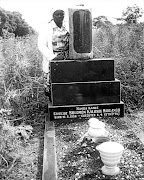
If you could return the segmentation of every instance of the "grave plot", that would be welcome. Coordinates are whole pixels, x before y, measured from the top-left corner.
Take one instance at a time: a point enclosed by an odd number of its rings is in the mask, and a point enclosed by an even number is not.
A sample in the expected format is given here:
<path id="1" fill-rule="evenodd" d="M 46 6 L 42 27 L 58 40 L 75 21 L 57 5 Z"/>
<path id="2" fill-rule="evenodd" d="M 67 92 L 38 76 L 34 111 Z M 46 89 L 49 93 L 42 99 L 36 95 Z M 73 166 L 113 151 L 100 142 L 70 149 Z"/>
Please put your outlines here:
<path id="1" fill-rule="evenodd" d="M 43 174 L 43 180 L 75 180 L 82 179 L 86 180 L 91 179 L 103 179 L 107 178 L 101 172 L 102 163 L 98 152 L 96 149 L 96 144 L 85 138 L 81 143 L 77 143 L 81 137 L 88 129 L 87 119 L 93 117 L 97 117 L 106 123 L 107 127 L 110 132 L 110 138 L 121 143 L 127 148 L 128 138 L 123 135 L 127 135 L 124 132 L 128 133 L 129 129 L 125 128 L 120 130 L 112 125 L 108 117 L 110 117 L 116 125 L 118 121 L 122 122 L 123 120 L 117 118 L 124 117 L 124 104 L 121 100 L 121 81 L 115 78 L 115 74 L 114 59 L 109 58 L 93 59 L 92 38 L 92 22 L 91 9 L 81 6 L 77 7 L 68 9 L 69 13 L 70 40 L 69 47 L 69 60 L 53 60 L 50 62 L 51 94 L 51 102 L 48 102 L 48 117 L 47 115 L 44 143 Z M 124 155 L 123 163 L 120 164 L 120 168 L 124 171 L 127 160 L 125 162 L 127 152 L 130 156 L 134 155 L 128 148 Z M 137 166 L 139 162 L 142 165 L 142 159 L 135 153 L 136 160 L 134 158 L 135 166 Z M 120 176 L 124 178 L 130 173 L 127 171 Z M 131 170 L 132 171 L 138 172 L 135 168 Z M 140 167 L 138 170 L 141 171 Z"/>
<path id="2" fill-rule="evenodd" d="M 119 179 L 117 180 L 128 179 L 133 180 L 135 179 L 140 180 L 144 179 L 144 145 L 136 135 L 133 131 L 134 130 L 131 125 L 130 127 L 124 118 L 119 118 L 114 117 L 110 118 L 99 118 L 106 124 L 106 128 L 109 132 L 110 140 L 121 143 L 124 147 L 124 151 L 120 162 L 118 166 L 120 167 L 120 173 L 115 176 L 109 176 L 102 174 L 101 168 L 103 165 L 99 153 L 96 149 L 96 144 L 93 142 L 84 138 L 81 143 L 77 143 L 81 137 L 85 134 L 88 129 L 88 125 L 87 121 L 78 122 L 70 123 L 59 123 L 57 120 L 55 123 L 56 147 L 57 169 L 57 179 L 60 180 L 74 179 L 77 180 L 88 180 L 105 179 L 110 180 L 110 179 L 114 180 Z"/>

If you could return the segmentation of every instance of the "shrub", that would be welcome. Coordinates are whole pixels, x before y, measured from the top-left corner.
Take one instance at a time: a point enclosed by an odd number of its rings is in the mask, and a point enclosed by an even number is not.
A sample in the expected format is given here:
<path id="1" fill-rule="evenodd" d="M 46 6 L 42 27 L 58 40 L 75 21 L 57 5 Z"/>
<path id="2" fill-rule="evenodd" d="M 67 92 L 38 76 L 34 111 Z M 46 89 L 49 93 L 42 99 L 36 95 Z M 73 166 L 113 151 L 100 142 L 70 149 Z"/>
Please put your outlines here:
<path id="1" fill-rule="evenodd" d="M 37 45 L 37 36 L 25 36 L 24 38 L 20 37 L 14 38 L 14 37 L 2 39 L 2 43 L 3 47 L 2 49 L 3 63 L 1 67 L 2 71 L 3 71 L 3 75 L 1 78 L 1 94 L 0 96 L 2 104 L 1 105 L 4 109 L 12 108 L 14 114 L 18 116 L 31 115 L 38 110 L 39 110 L 39 108 L 44 106 L 45 101 L 43 93 L 43 81 L 41 67 L 41 62 L 42 58 L 41 55 L 38 50 Z"/>
<path id="2" fill-rule="evenodd" d="M 23 36 L 31 34 L 34 34 L 35 32 L 32 27 L 29 26 L 27 22 L 23 19 L 22 18 L 22 14 L 21 14 L 18 12 L 13 12 L 7 11 L 1 8 L 0 9 L 0 19 L 1 23 L 0 30 L 0 36 L 2 37 L 6 37 L 12 34 L 16 37 L 19 36 Z"/>
<path id="3" fill-rule="evenodd" d="M 10 174 L 13 167 L 16 163 L 17 162 L 21 161 L 22 156 L 21 151 L 21 149 L 26 146 L 29 141 L 32 134 L 33 129 L 32 126 L 28 125 L 22 124 L 18 126 L 14 126 L 13 123 L 14 120 L 10 121 L 7 119 L 7 115 L 11 113 L 10 112 L 9 110 L 1 109 L 0 112 L 0 179 L 3 179 Z"/>
<path id="4" fill-rule="evenodd" d="M 133 25 L 119 24 L 121 25 L 112 26 L 103 30 L 104 27 L 96 29 L 94 29 L 93 37 L 94 47 L 94 56 L 95 58 L 112 57 L 115 61 L 115 77 L 122 81 L 121 82 L 122 99 L 125 103 L 126 110 L 139 108 L 143 108 L 144 90 L 143 91 L 144 81 L 144 69 L 143 71 L 144 63 L 144 24 L 131 24 Z"/>

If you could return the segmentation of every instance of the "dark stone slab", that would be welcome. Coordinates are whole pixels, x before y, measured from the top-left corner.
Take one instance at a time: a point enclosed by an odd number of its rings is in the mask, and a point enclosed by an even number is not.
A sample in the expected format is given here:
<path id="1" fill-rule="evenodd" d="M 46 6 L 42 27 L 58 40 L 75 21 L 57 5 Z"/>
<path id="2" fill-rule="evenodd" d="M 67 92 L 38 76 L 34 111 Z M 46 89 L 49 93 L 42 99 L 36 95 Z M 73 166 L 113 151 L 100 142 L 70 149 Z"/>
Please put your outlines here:
<path id="1" fill-rule="evenodd" d="M 57 180 L 57 175 L 56 170 L 57 166 L 56 161 L 56 151 L 55 136 L 55 132 L 54 123 L 49 121 L 46 121 L 45 127 L 44 142 L 43 165 L 43 169 L 42 180 Z"/>
<path id="2" fill-rule="evenodd" d="M 92 117 L 123 117 L 124 115 L 124 103 L 122 102 L 118 103 L 114 103 L 96 104 L 83 105 L 59 106 L 51 106 L 53 105 L 49 104 L 50 119 L 51 121 L 56 120 L 76 120 L 78 121 L 80 119 L 88 119 Z"/>
<path id="3" fill-rule="evenodd" d="M 120 94 L 120 81 L 118 80 L 114 81 L 108 81 L 94 82 L 90 82 L 80 83 L 82 82 L 74 83 L 52 83 L 52 104 L 55 106 L 60 105 L 76 105 L 91 104 L 110 103 L 119 103 L 121 99 Z"/>
<path id="4" fill-rule="evenodd" d="M 69 42 L 70 40 L 69 47 L 69 58 L 72 59 L 80 59 L 84 60 L 85 59 L 89 59 L 93 58 L 92 38 L 92 15 L 91 8 L 85 9 L 80 9 L 76 7 L 77 8 L 68 8 L 69 18 L 69 27 L 70 37 Z"/>
<path id="5" fill-rule="evenodd" d="M 73 13 L 73 28 L 74 44 L 74 48 L 77 53 L 90 53 L 92 49 L 92 23 L 91 12 L 87 10 L 81 10 L 83 9 L 79 10 L 78 10 Z"/>
<path id="6" fill-rule="evenodd" d="M 76 82 L 80 82 L 99 81 L 114 80 L 114 60 L 112 59 L 90 59 L 92 60 L 87 60 L 83 61 L 79 60 L 80 61 L 75 60 L 51 61 L 50 66 L 51 78 L 51 82 L 54 83 L 61 83 Z"/>

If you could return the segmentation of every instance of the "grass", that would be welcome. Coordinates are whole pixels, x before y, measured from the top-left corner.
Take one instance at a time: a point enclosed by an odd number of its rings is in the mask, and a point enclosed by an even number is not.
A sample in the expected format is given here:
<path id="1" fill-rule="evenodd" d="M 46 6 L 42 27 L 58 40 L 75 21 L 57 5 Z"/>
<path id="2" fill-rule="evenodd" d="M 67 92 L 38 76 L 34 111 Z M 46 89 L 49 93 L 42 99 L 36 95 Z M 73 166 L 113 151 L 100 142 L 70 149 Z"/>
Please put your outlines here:
<path id="1" fill-rule="evenodd" d="M 0 132 L 0 175 L 0 179 L 4 180 L 5 179 L 9 180 L 16 179 L 20 180 L 29 179 L 41 179 L 42 173 L 42 168 L 43 144 L 44 122 L 45 97 L 43 95 L 43 80 L 42 76 L 41 63 L 42 57 L 37 47 L 37 36 L 36 36 L 16 37 L 18 38 L 11 37 L 3 39 L 4 38 L 0 39 L 0 96 L 0 125 L 1 123 Z"/>
<path id="2" fill-rule="evenodd" d="M 27 126 L 32 128 L 31 134 L 29 136 L 25 136 L 29 134 L 25 130 L 21 128 L 22 129 L 18 131 L 19 133 L 15 135 L 11 136 L 10 132 L 16 128 L 18 129 L 18 127 L 22 127 L 23 126 L 10 126 L 6 128 L 1 129 L 1 132 L 3 132 L 3 137 L 0 133 L 1 147 L 0 152 L 1 156 L 0 158 L 1 162 L 0 167 L 0 179 L 3 180 L 28 180 L 32 179 L 36 180 L 40 180 L 42 176 L 43 153 L 44 129 L 45 124 L 44 121 L 44 117 L 45 116 L 41 115 L 32 122 L 29 122 L 29 125 L 25 124 L 23 127 L 24 128 L 26 129 Z M 3 140 L 3 145 L 2 143 Z"/>

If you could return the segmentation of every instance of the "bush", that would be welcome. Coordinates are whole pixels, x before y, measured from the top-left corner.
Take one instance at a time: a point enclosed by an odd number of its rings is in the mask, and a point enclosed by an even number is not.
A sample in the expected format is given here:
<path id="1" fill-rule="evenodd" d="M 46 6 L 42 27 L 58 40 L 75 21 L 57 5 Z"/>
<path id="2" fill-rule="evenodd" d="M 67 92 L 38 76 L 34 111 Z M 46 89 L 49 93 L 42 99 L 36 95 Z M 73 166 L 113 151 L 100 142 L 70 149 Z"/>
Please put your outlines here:
<path id="1" fill-rule="evenodd" d="M 18 116 L 31 115 L 38 110 L 43 107 L 45 103 L 45 99 L 43 93 L 43 82 L 41 65 L 42 57 L 37 47 L 37 36 L 28 36 L 24 37 L 19 37 L 15 38 L 13 37 L 1 40 L 1 44 L 3 45 L 2 52 L 2 62 L 1 71 L 3 72 L 3 76 L 1 78 L 1 89 L 0 87 L 1 93 L 0 97 L 1 99 L 1 107 L 7 109 L 9 108 L 13 110 L 13 114 L 17 115 Z"/>
<path id="2" fill-rule="evenodd" d="M 144 24 L 133 24 L 131 25 L 121 24 L 119 25 L 107 27 L 104 30 L 104 27 L 98 28 L 99 29 L 94 29 L 93 37 L 94 47 L 94 57 L 97 58 L 105 58 L 110 57 L 114 59 L 115 61 L 115 77 L 122 81 L 121 82 L 122 100 L 123 100 L 125 104 L 126 110 L 136 109 L 139 108 L 143 108 L 144 90 L 143 91 L 144 83 L 144 29 Z"/>
<path id="3" fill-rule="evenodd" d="M 29 141 L 32 136 L 33 130 L 32 126 L 23 124 L 16 126 L 13 125 L 14 119 L 10 121 L 10 120 L 7 119 L 7 117 L 10 113 L 10 111 L 9 110 L 1 109 L 0 112 L 0 179 L 4 179 L 11 174 L 12 171 L 11 171 L 14 166 L 15 166 L 17 162 L 20 162 L 23 156 L 22 157 L 21 149 L 27 145 Z"/>
<path id="4" fill-rule="evenodd" d="M 33 123 L 33 118 L 35 121 L 35 117 L 38 113 L 40 114 L 44 111 L 45 101 L 45 97 L 43 91 L 43 85 L 42 70 L 41 65 L 42 57 L 38 50 L 37 45 L 37 36 L 33 36 L 17 37 L 11 36 L 7 38 L 1 38 L 0 41 L 0 78 L 0 179 L 4 179 L 7 175 L 11 173 L 11 170 L 15 163 L 21 159 L 20 149 L 26 144 L 30 137 L 33 129 L 31 125 L 26 124 Z"/>
<path id="5" fill-rule="evenodd" d="M 16 37 L 19 36 L 23 36 L 33 34 L 35 33 L 34 29 L 28 25 L 28 23 L 23 19 L 22 18 L 22 14 L 21 14 L 18 12 L 13 12 L 7 11 L 1 8 L 0 9 L 0 19 L 1 23 L 0 30 L 0 36 L 2 37 L 6 37 L 12 34 Z"/>

